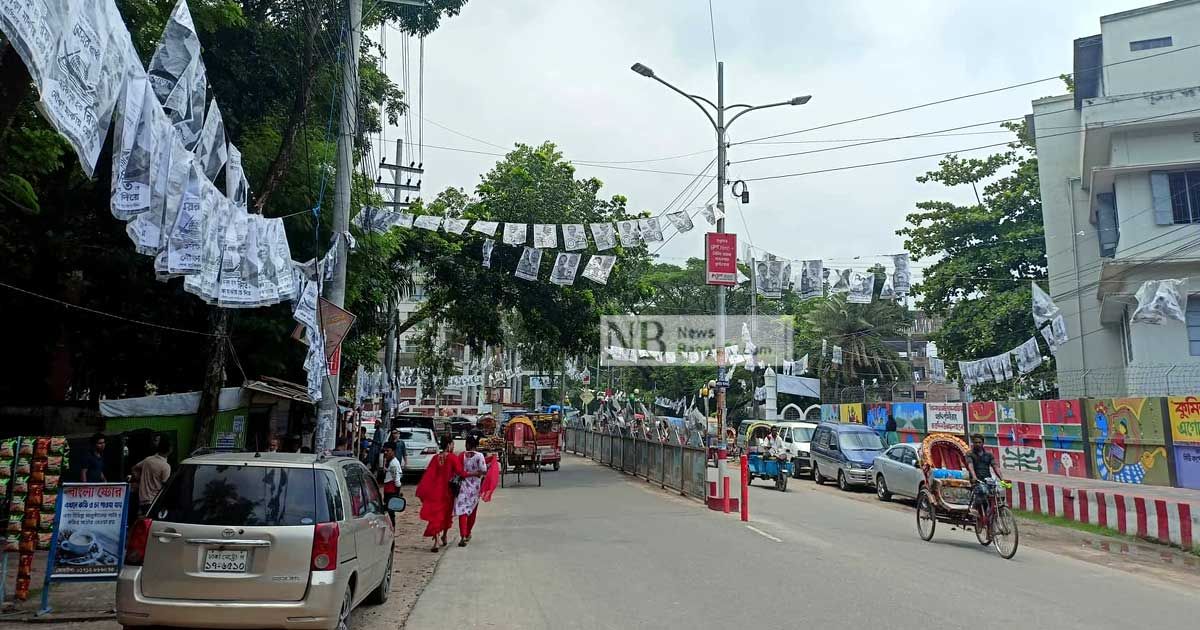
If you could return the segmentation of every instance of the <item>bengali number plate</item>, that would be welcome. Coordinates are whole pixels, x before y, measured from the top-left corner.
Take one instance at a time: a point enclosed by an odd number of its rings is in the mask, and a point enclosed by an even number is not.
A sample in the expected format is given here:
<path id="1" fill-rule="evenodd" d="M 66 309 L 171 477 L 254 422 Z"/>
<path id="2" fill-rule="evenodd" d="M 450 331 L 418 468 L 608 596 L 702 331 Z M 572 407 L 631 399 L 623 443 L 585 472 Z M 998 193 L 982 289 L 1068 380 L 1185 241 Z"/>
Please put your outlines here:
<path id="1" fill-rule="evenodd" d="M 246 573 L 247 567 L 248 551 L 207 550 L 205 554 L 203 571 L 214 573 Z"/>

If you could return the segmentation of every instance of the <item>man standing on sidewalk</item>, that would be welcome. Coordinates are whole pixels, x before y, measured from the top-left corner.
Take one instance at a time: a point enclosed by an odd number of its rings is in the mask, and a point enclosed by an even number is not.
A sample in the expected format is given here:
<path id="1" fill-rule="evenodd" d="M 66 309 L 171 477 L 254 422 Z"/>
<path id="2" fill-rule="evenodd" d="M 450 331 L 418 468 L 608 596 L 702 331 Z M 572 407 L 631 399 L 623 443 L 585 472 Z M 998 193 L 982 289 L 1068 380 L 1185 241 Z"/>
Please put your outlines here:
<path id="1" fill-rule="evenodd" d="M 148 514 L 153 502 L 162 489 L 170 475 L 171 469 L 167 457 L 171 451 L 170 442 L 166 436 L 160 435 L 157 442 L 156 453 L 149 456 L 134 466 L 130 480 L 136 489 L 139 505 L 139 515 L 144 517 Z"/>

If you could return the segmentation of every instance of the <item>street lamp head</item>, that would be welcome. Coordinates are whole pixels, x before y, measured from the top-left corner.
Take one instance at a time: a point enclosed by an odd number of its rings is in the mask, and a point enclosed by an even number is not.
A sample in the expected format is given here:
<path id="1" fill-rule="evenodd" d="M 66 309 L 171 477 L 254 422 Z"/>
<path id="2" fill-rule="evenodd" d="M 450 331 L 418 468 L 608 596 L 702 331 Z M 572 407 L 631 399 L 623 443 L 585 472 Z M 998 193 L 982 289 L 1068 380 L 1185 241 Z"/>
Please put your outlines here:
<path id="1" fill-rule="evenodd" d="M 808 103 L 811 99 L 811 95 L 807 95 L 794 98 L 789 101 L 790 105 L 803 105 Z"/>
<path id="2" fill-rule="evenodd" d="M 645 77 L 650 78 L 654 78 L 654 74 L 653 70 L 644 65 L 640 63 L 636 63 L 631 66 L 631 68 L 633 71 Z"/>

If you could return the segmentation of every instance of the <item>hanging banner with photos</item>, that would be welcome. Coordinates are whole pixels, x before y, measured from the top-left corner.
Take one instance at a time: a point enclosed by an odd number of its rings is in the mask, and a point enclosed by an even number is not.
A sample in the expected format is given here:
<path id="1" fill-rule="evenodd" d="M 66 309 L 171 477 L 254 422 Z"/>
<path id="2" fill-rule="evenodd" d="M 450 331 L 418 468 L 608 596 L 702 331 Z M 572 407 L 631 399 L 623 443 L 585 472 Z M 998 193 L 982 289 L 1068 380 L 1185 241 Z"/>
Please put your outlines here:
<path id="1" fill-rule="evenodd" d="M 589 260 L 584 270 L 582 276 L 599 284 L 606 284 L 609 276 L 616 262 L 616 256 L 608 255 L 593 255 Z"/>
<path id="2" fill-rule="evenodd" d="M 909 254 L 907 252 L 899 254 L 892 255 L 894 268 L 893 279 L 893 287 L 896 293 L 900 295 L 908 295 L 911 289 L 911 279 L 909 262 Z"/>
<path id="3" fill-rule="evenodd" d="M 503 243 L 507 245 L 524 245 L 527 243 L 528 233 L 527 224 L 521 223 L 504 223 Z"/>
<path id="4" fill-rule="evenodd" d="M 534 247 L 541 249 L 550 249 L 557 248 L 558 243 L 557 234 L 557 224 L 535 224 L 533 227 Z"/>
<path id="5" fill-rule="evenodd" d="M 663 235 L 659 223 L 659 219 L 655 217 L 638 219 L 638 225 L 641 237 L 646 242 L 659 242 L 663 241 Z"/>
<path id="6" fill-rule="evenodd" d="M 679 233 L 685 233 L 693 229 L 694 225 L 690 214 L 686 211 L 677 211 L 679 212 L 668 213 L 666 216 Z"/>
<path id="7" fill-rule="evenodd" d="M 553 283 L 562 286 L 568 286 L 573 284 L 581 259 L 581 254 L 577 253 L 562 252 L 558 254 L 553 268 L 550 280 Z"/>
<path id="8" fill-rule="evenodd" d="M 493 221 L 475 220 L 471 226 L 471 230 L 489 237 L 494 237 L 497 230 L 500 224 Z"/>
<path id="9" fill-rule="evenodd" d="M 535 281 L 538 279 L 542 250 L 536 248 L 525 246 L 517 267 L 515 274 L 518 278 L 531 281 Z"/>
<path id="10" fill-rule="evenodd" d="M 611 249 L 616 246 L 617 240 L 615 229 L 611 223 L 591 223 L 590 226 L 592 237 L 598 251 L 605 251 Z"/>
<path id="11" fill-rule="evenodd" d="M 637 220 L 625 220 L 616 222 L 621 245 L 624 247 L 635 247 L 641 243 L 641 238 L 640 231 Z"/>
<path id="12" fill-rule="evenodd" d="M 491 268 L 491 259 L 495 244 L 494 240 L 489 238 L 484 240 L 482 247 L 482 267 Z"/>
<path id="13" fill-rule="evenodd" d="M 583 224 L 563 224 L 562 228 L 564 245 L 564 249 L 571 251 L 575 251 L 587 248 L 588 242 L 584 226 Z"/>
<path id="14" fill-rule="evenodd" d="M 809 299 L 823 296 L 823 280 L 824 273 L 822 260 L 805 260 L 801 262 L 801 271 L 799 279 L 799 295 L 800 299 Z"/>

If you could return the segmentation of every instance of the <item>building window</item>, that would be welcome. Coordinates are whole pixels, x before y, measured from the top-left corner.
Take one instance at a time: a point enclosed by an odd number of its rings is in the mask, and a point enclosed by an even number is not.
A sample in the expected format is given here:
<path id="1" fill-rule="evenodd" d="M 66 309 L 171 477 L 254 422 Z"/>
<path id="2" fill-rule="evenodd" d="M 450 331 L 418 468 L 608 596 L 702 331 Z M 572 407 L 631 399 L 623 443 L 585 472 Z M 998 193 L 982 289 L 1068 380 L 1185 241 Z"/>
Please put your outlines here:
<path id="1" fill-rule="evenodd" d="M 1174 44 L 1171 36 L 1136 41 L 1130 42 L 1130 50 L 1134 52 L 1158 48 L 1170 47 Z"/>
<path id="2" fill-rule="evenodd" d="M 1183 224 L 1200 222 L 1200 169 L 1168 173 L 1168 177 L 1173 220 L 1177 224 Z"/>
<path id="3" fill-rule="evenodd" d="M 1187 305 L 1186 320 L 1188 334 L 1190 355 L 1195 356 L 1200 356 L 1200 295 L 1192 295 L 1188 297 Z"/>

